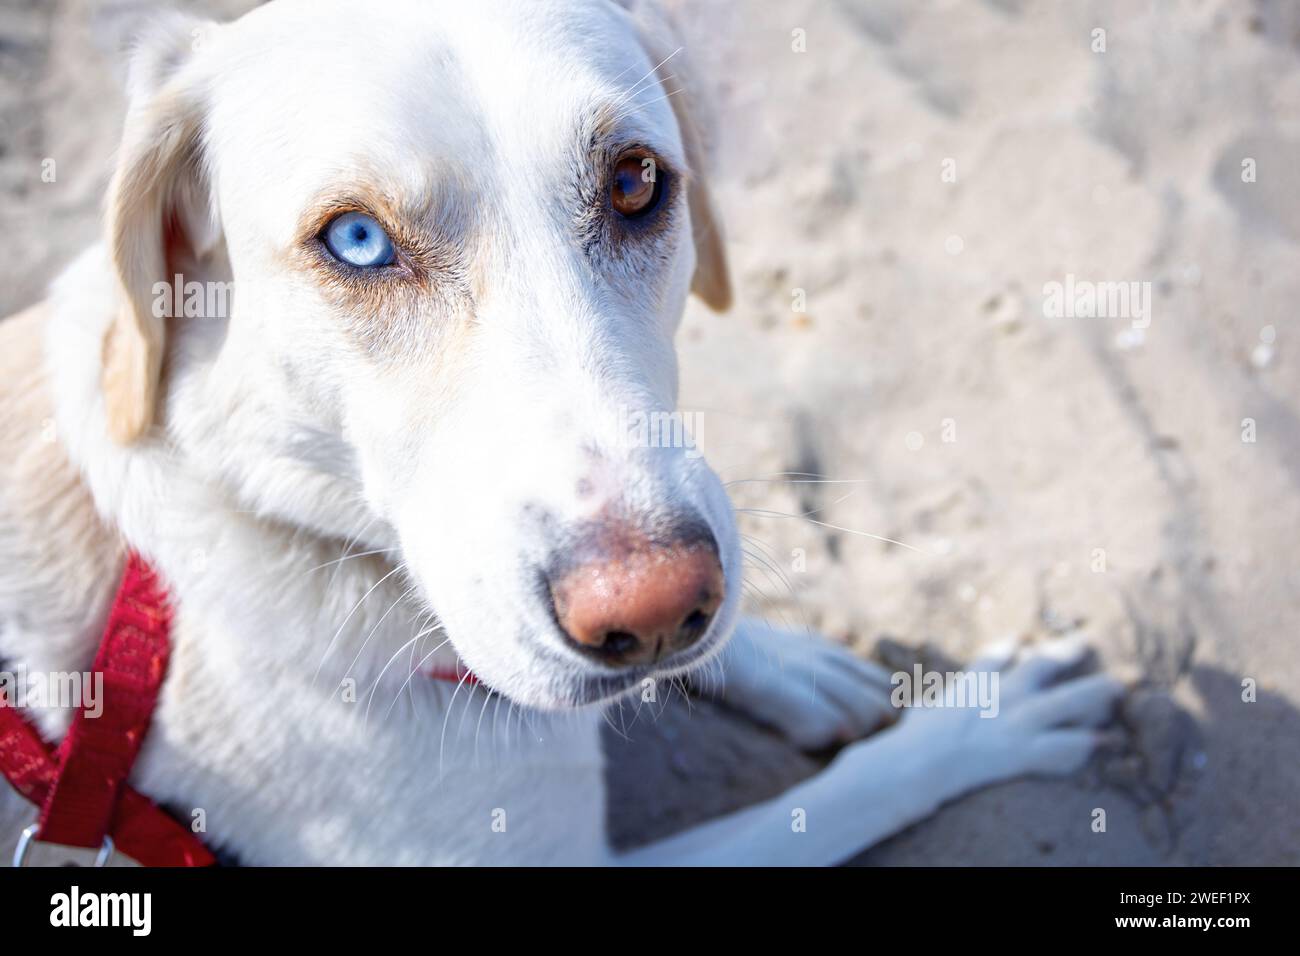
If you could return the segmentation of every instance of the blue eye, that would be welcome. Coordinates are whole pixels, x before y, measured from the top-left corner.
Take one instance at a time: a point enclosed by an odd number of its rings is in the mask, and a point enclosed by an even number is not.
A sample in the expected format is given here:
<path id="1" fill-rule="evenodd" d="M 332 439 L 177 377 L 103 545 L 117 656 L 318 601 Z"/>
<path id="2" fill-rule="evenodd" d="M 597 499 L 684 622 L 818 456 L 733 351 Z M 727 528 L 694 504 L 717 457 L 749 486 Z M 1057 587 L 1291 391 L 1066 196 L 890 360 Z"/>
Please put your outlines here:
<path id="1" fill-rule="evenodd" d="M 331 254 L 340 261 L 359 268 L 377 267 L 391 264 L 395 257 L 393 245 L 385 231 L 373 217 L 359 212 L 349 212 L 335 218 L 327 227 L 324 234 L 324 241 Z"/>

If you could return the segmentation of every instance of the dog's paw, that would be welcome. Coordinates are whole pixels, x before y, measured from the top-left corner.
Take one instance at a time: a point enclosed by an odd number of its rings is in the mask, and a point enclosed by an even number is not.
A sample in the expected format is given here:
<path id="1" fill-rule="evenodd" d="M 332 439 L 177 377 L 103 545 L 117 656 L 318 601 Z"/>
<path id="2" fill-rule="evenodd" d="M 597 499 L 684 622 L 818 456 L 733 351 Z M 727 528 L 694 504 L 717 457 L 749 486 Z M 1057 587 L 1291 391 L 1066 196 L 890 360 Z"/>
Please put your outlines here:
<path id="1" fill-rule="evenodd" d="M 814 750 L 859 738 L 896 719 L 897 711 L 890 705 L 890 676 L 883 669 L 816 635 L 779 630 L 757 622 L 744 621 L 723 655 L 724 679 L 721 695 L 725 701 L 760 722 L 778 730 L 803 749 Z"/>
<path id="2" fill-rule="evenodd" d="M 930 706 L 924 700 L 908 709 L 895 732 L 908 737 L 917 748 L 930 748 L 939 754 L 964 790 L 1023 775 L 1060 775 L 1082 768 L 1104 734 L 1098 729 L 1108 722 L 1124 689 L 1122 683 L 1103 672 L 1074 677 L 1065 676 L 1082 662 L 1089 649 L 1081 637 L 1052 640 L 1021 651 L 1010 645 L 986 652 L 963 673 L 976 678 L 969 686 L 978 687 L 981 673 L 991 694 L 965 706 Z"/>

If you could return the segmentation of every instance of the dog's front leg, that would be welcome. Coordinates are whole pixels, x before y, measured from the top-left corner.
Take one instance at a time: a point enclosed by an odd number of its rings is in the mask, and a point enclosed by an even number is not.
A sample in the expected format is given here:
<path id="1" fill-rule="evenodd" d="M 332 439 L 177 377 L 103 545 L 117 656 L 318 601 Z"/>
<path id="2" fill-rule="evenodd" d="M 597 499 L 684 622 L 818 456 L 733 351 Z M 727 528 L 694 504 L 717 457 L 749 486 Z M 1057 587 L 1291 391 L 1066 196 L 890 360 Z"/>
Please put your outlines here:
<path id="1" fill-rule="evenodd" d="M 847 747 L 825 770 L 775 798 L 615 857 L 615 863 L 634 866 L 793 865 L 833 865 L 935 811 L 945 796 L 935 769 L 948 757 L 918 749 L 899 726 Z"/>
<path id="2" fill-rule="evenodd" d="M 1079 768 L 1088 758 L 1122 688 L 1116 680 L 1101 673 L 1052 685 L 1052 681 L 1079 661 L 1085 650 L 1083 642 L 1060 640 L 1025 655 L 1011 668 L 1014 649 L 984 659 L 971 666 L 971 672 L 999 675 L 994 707 L 912 707 L 895 726 L 845 748 L 824 771 L 773 799 L 617 857 L 614 862 L 631 865 L 734 865 L 757 864 L 818 865 L 838 863 L 937 810 L 942 804 L 972 790 L 1021 775 L 1069 773 Z"/>

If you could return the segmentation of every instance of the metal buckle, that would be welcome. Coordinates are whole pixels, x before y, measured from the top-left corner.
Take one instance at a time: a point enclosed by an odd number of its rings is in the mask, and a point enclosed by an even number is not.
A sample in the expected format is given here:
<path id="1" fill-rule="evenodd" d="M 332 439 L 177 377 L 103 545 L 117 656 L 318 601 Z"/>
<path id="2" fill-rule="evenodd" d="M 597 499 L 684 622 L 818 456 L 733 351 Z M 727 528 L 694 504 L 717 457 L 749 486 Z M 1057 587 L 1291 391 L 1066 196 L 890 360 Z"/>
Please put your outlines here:
<path id="1" fill-rule="evenodd" d="M 97 868 L 106 866 L 114 853 L 114 845 L 112 839 L 106 834 L 99 848 L 86 848 L 53 843 L 37 840 L 35 836 L 39 828 L 39 824 L 32 824 L 23 830 L 14 853 L 12 864 L 15 868 L 31 865 L 66 867 L 80 867 L 89 865 Z M 48 863 L 29 863 L 27 858 L 33 845 L 47 849 L 53 857 Z M 86 860 L 93 853 L 93 861 Z"/>

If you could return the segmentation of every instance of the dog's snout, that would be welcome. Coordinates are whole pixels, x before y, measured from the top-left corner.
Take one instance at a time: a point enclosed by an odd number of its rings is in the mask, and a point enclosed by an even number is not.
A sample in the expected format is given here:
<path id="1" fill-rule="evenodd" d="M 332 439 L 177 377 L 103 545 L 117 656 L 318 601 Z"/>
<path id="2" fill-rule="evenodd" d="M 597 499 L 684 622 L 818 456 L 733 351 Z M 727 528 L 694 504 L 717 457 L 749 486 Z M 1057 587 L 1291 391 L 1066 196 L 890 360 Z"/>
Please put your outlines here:
<path id="1" fill-rule="evenodd" d="M 569 563 L 563 570 L 550 576 L 550 590 L 557 621 L 570 642 L 589 656 L 611 666 L 647 665 L 690 646 L 705 634 L 724 596 L 724 581 L 716 543 L 706 530 L 673 535 L 666 540 L 647 538 L 625 528 L 610 529 L 603 525 L 598 534 L 581 549 L 582 559 Z"/>

